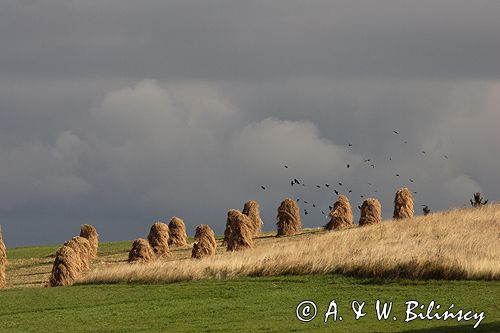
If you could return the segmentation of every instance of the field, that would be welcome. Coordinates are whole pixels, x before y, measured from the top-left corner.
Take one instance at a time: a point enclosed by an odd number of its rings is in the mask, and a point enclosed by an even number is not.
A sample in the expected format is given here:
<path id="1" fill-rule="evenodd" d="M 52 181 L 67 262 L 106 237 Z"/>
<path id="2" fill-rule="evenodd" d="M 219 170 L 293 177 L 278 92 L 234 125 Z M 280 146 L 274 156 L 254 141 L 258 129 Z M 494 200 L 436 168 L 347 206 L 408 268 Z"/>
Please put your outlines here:
<path id="1" fill-rule="evenodd" d="M 222 332 L 226 331 L 249 332 L 317 331 L 336 332 L 500 332 L 499 304 L 500 282 L 458 281 L 393 281 L 350 278 L 332 275 L 243 278 L 227 281 L 217 280 L 186 282 L 167 284 L 137 284 L 91 285 L 57 288 L 29 288 L 5 290 L 0 293 L 0 324 L 3 332 L 195 332 Z M 422 302 L 437 301 L 447 307 L 451 302 L 465 309 L 481 310 L 486 312 L 486 318 L 476 330 L 472 330 L 473 323 L 459 323 L 455 321 L 416 321 L 404 324 L 404 302 L 409 299 L 416 299 Z M 295 317 L 295 307 L 303 299 L 315 300 L 320 312 L 324 312 L 329 302 L 335 298 L 346 320 L 323 324 L 321 314 L 310 323 L 301 323 Z M 395 301 L 394 308 L 398 321 L 376 322 L 372 304 L 376 299 Z M 367 301 L 367 316 L 355 322 L 349 308 L 352 300 Z"/>
<path id="2" fill-rule="evenodd" d="M 10 264 L 7 271 L 8 289 L 0 291 L 0 327 L 2 332 L 97 332 L 159 332 L 219 332 L 228 331 L 251 332 L 313 331 L 370 332 L 500 332 L 500 221 L 500 205 L 491 205 L 480 209 L 457 210 L 416 218 L 410 222 L 385 221 L 381 226 L 354 228 L 338 232 L 325 232 L 318 229 L 309 229 L 296 236 L 277 239 L 266 233 L 256 240 L 255 249 L 229 254 L 220 246 L 214 259 L 195 261 L 189 259 L 190 245 L 173 251 L 173 256 L 164 261 L 148 265 L 129 265 L 124 262 L 131 245 L 130 241 L 100 244 L 99 258 L 92 262 L 93 269 L 76 286 L 59 288 L 38 288 L 46 284 L 57 245 L 10 249 L 8 253 Z M 434 300 L 446 309 L 453 302 L 456 309 L 485 311 L 486 316 L 477 329 L 472 330 L 473 322 L 415 320 L 405 324 L 405 303 L 409 300 L 416 300 L 424 304 Z M 319 315 L 309 323 L 300 322 L 295 315 L 296 306 L 305 299 L 316 301 Z M 398 320 L 376 321 L 374 303 L 377 299 L 394 302 L 393 314 Z M 336 300 L 344 320 L 325 324 L 322 318 L 331 299 Z M 366 301 L 366 316 L 355 322 L 350 305 L 353 300 Z"/>

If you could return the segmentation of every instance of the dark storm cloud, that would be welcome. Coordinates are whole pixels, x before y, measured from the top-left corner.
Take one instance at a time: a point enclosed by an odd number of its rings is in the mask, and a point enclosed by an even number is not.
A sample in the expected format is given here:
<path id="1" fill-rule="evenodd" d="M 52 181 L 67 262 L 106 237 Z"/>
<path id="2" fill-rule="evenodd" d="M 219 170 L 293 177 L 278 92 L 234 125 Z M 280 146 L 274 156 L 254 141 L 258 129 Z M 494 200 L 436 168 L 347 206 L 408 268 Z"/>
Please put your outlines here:
<path id="1" fill-rule="evenodd" d="M 482 190 L 489 199 L 498 199 L 499 180 L 496 167 L 500 162 L 499 106 L 500 26 L 497 16 L 500 6 L 498 1 L 264 1 L 260 2 L 238 1 L 65 1 L 9 0 L 0 2 L 0 219 L 8 245 L 62 242 L 75 234 L 80 223 L 96 224 L 104 240 L 129 239 L 143 235 L 154 220 L 183 216 L 191 232 L 197 224 L 208 223 L 221 233 L 228 208 L 241 208 L 244 200 L 259 199 L 267 231 L 274 228 L 275 209 L 284 196 L 299 197 L 322 206 L 303 219 L 305 227 L 322 225 L 325 219 L 318 213 L 334 200 L 333 187 L 317 189 L 316 184 L 343 182 L 338 191 L 354 190 L 351 197 L 354 208 L 363 201 L 359 195 L 380 197 L 386 218 L 390 215 L 393 192 L 405 184 L 417 191 L 416 204 L 428 203 L 435 210 L 465 204 L 473 191 Z M 291 189 L 289 179 L 298 176 L 309 187 Z M 370 158 L 377 168 L 371 168 L 362 160 Z"/>
<path id="2" fill-rule="evenodd" d="M 98 75 L 139 78 L 152 77 L 160 79 L 171 78 L 243 80 L 278 79 L 286 77 L 375 75 L 391 77 L 450 78 L 498 78 L 500 71 L 498 64 L 500 41 L 498 15 L 500 8 L 498 1 L 469 1 L 465 0 L 433 1 L 251 1 L 140 1 L 9 1 L 0 4 L 0 38 L 2 45 L 0 71 L 6 75 L 83 76 Z"/>

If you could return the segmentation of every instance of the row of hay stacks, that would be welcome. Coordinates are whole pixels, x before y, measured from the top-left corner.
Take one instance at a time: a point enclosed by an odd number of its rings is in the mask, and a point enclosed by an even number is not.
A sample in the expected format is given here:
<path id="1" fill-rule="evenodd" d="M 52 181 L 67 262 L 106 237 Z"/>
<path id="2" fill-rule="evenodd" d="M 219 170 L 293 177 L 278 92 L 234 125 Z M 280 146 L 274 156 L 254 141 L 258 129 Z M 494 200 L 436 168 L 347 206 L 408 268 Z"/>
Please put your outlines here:
<path id="1" fill-rule="evenodd" d="M 329 215 L 331 220 L 325 225 L 325 230 L 333 230 L 351 227 L 353 224 L 353 216 L 351 206 L 347 197 L 343 195 L 340 195 L 337 202 L 336 201 Z M 410 219 L 414 217 L 413 197 L 408 188 L 402 188 L 395 193 L 393 219 L 397 220 Z M 360 208 L 361 209 L 359 223 L 360 226 L 376 224 L 380 223 L 382 219 L 381 212 L 381 204 L 377 199 L 369 198 L 365 200 Z"/>
<path id="2" fill-rule="evenodd" d="M 152 225 L 147 240 L 140 238 L 135 240 L 129 253 L 128 263 L 145 263 L 152 262 L 163 257 L 167 257 L 172 255 L 170 248 L 177 247 L 181 247 L 187 245 L 187 239 L 186 228 L 183 220 L 177 217 L 173 217 L 168 225 L 161 222 L 157 222 Z M 253 247 L 253 237 L 257 236 L 261 231 L 263 222 L 260 216 L 259 205 L 257 201 L 252 200 L 245 203 L 242 212 L 232 209 L 228 212 L 226 228 L 224 236 L 223 244 L 227 246 L 227 251 L 235 251 Z M 191 256 L 194 260 L 215 255 L 217 247 L 214 231 L 207 224 L 197 225 Z"/>
<path id="3" fill-rule="evenodd" d="M 183 220 L 174 216 L 168 225 L 162 222 L 156 222 L 151 227 L 147 239 L 139 238 L 135 240 L 129 253 L 128 262 L 131 263 L 143 263 L 152 262 L 159 258 L 172 256 L 170 248 L 181 247 L 187 245 L 187 239 L 186 228 Z"/>
<path id="4" fill-rule="evenodd" d="M 166 223 L 158 222 L 151 227 L 147 240 L 140 238 L 134 241 L 132 248 L 129 253 L 129 263 L 137 263 L 152 262 L 159 258 L 171 256 L 169 247 L 182 246 L 186 245 L 186 229 L 183 221 L 174 216 L 167 227 Z M 257 201 L 252 200 L 245 203 L 242 211 L 232 209 L 228 210 L 223 242 L 227 251 L 236 251 L 253 248 L 253 238 L 259 235 L 263 224 L 260 214 L 260 208 Z M 298 234 L 301 230 L 300 211 L 296 202 L 289 198 L 285 198 L 278 208 L 277 217 L 277 237 L 283 237 Z M 198 259 L 214 255 L 217 247 L 213 230 L 207 225 L 197 225 L 191 257 Z M 340 195 L 338 201 L 334 205 L 329 215 L 331 219 L 324 228 L 328 230 L 333 230 L 351 227 L 353 223 L 352 208 L 346 196 Z M 397 191 L 394 202 L 394 219 L 413 218 L 413 199 L 411 193 L 408 189 L 404 188 Z M 370 198 L 364 201 L 361 207 L 360 226 L 380 223 L 382 219 L 380 202 L 376 199 Z"/>
<path id="5" fill-rule="evenodd" d="M 78 282 L 82 284 L 117 283 L 172 283 L 211 279 L 228 279 L 240 277 L 279 276 L 285 275 L 332 274 L 350 275 L 358 277 L 402 279 L 487 280 L 500 280 L 500 202 L 476 208 L 462 208 L 414 217 L 403 222 L 395 220 L 373 225 L 345 229 L 338 232 L 303 232 L 299 235 L 274 240 L 266 239 L 253 240 L 256 245 L 252 250 L 237 251 L 205 260 L 184 260 L 158 261 L 145 268 L 134 265 L 108 265 L 102 269 L 94 270 Z"/>
<path id="6" fill-rule="evenodd" d="M 97 256 L 98 242 L 98 234 L 94 227 L 89 225 L 82 225 L 80 235 L 66 242 L 62 248 L 58 250 L 54 262 L 49 282 L 50 286 L 70 285 L 89 269 L 91 260 Z M 187 246 L 186 226 L 181 218 L 173 217 L 168 225 L 161 222 L 153 223 L 146 239 L 139 238 L 133 242 L 128 261 L 132 263 L 143 263 L 152 262 L 163 257 L 168 257 L 172 255 L 171 248 Z M 263 223 L 259 213 L 260 207 L 257 201 L 252 200 L 245 203 L 242 211 L 232 209 L 228 211 L 223 243 L 228 251 L 237 251 L 253 248 L 254 244 L 254 238 L 260 234 Z M 297 203 L 293 199 L 286 198 L 279 206 L 277 210 L 277 238 L 296 234 L 301 232 L 300 212 Z M 197 226 L 191 254 L 192 258 L 198 259 L 215 255 L 217 247 L 214 231 L 207 224 Z M 329 214 L 330 220 L 324 228 L 328 230 L 334 230 L 353 227 L 353 221 L 352 208 L 347 197 L 340 195 Z M 405 219 L 412 218 L 414 214 L 412 194 L 408 189 L 404 188 L 397 191 L 394 200 L 394 219 Z M 381 223 L 381 205 L 377 199 L 366 199 L 361 208 L 360 226 Z M 0 288 L 5 285 L 5 273 L 7 262 L 6 252 L 0 230 Z"/>
<path id="7" fill-rule="evenodd" d="M 98 239 L 99 235 L 94 227 L 85 223 L 81 228 L 80 236 L 77 236 L 68 241 L 57 251 L 53 266 L 49 280 L 48 286 L 52 287 L 72 285 L 77 279 L 81 277 L 83 273 L 89 270 L 91 260 L 97 257 L 98 245 Z"/>
<path id="8" fill-rule="evenodd" d="M 0 289 L 5 287 L 6 283 L 6 277 L 5 273 L 7 264 L 8 264 L 6 248 L 4 243 L 3 241 L 2 230 L 0 225 Z"/>

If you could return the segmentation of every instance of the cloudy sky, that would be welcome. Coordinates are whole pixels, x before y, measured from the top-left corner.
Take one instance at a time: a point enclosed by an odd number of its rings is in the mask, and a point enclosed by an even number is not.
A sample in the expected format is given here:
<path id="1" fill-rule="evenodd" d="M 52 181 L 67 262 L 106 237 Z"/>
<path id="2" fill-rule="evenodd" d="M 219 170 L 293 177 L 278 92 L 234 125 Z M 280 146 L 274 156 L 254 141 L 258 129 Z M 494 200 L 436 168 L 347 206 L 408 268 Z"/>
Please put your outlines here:
<path id="1" fill-rule="evenodd" d="M 190 235 L 198 223 L 208 223 L 221 234 L 229 208 L 241 209 L 245 200 L 258 199 L 267 231 L 275 228 L 276 207 L 285 196 L 310 201 L 302 223 L 307 227 L 323 225 L 326 221 L 320 212 L 335 200 L 334 190 L 349 191 L 356 219 L 362 196 L 380 198 L 385 218 L 391 216 L 394 190 L 407 185 L 414 191 L 418 214 L 423 203 L 436 210 L 465 205 L 476 190 L 491 200 L 499 200 L 500 130 L 500 0 L 337 1 L 268 0 L 264 1 L 62 0 L 4 0 L 0 2 L 0 220 L 7 246 L 60 243 L 78 233 L 80 223 L 95 224 L 103 241 L 144 238 L 153 222 L 176 215 L 184 218 Z M 300 178 L 308 187 L 290 187 L 291 178 Z"/>

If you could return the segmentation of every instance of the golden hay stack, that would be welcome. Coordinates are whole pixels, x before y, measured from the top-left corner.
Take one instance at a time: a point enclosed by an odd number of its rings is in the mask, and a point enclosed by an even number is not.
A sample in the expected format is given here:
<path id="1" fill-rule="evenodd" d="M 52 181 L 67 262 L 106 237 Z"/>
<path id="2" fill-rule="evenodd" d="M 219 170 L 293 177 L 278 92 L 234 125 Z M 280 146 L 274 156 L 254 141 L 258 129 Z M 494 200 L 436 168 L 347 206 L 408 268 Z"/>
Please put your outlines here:
<path id="1" fill-rule="evenodd" d="M 231 220 L 229 217 L 229 213 L 228 211 L 228 216 L 226 220 L 226 224 L 224 233 L 224 237 L 222 243 L 223 246 L 227 244 L 231 235 Z"/>
<path id="2" fill-rule="evenodd" d="M 168 245 L 171 247 L 181 247 L 187 245 L 187 239 L 186 228 L 183 220 L 175 216 L 174 216 L 169 223 L 168 228 L 169 226 L 169 236 Z"/>
<path id="3" fill-rule="evenodd" d="M 82 226 L 81 224 L 81 229 L 80 236 L 86 238 L 89 242 L 91 246 L 91 259 L 96 258 L 97 256 L 98 251 L 99 235 L 97 232 L 95 227 L 91 225 L 87 224 L 83 224 Z"/>
<path id="4" fill-rule="evenodd" d="M 147 240 L 142 238 L 139 238 L 134 241 L 131 249 L 129 253 L 128 262 L 131 263 L 142 263 L 153 262 L 156 258 L 156 256 L 152 249 L 150 244 Z"/>
<path id="5" fill-rule="evenodd" d="M 0 265 L 0 289 L 5 287 L 6 283 L 6 277 L 5 270 L 6 272 L 6 267 L 2 265 Z"/>
<path id="6" fill-rule="evenodd" d="M 73 249 L 77 253 L 79 262 L 79 269 L 82 271 L 90 268 L 90 261 L 92 253 L 92 247 L 90 243 L 87 239 L 83 237 L 77 236 L 68 241 L 64 243 L 64 246 L 67 246 Z"/>
<path id="7" fill-rule="evenodd" d="M 169 239 L 169 228 L 167 224 L 160 222 L 156 222 L 151 226 L 150 231 L 148 236 L 148 240 L 150 244 L 153 251 L 157 257 L 166 257 L 171 256 L 171 252 L 170 252 L 168 243 Z"/>
<path id="8" fill-rule="evenodd" d="M 258 202 L 254 200 L 250 200 L 245 203 L 244 206 L 242 213 L 247 216 L 249 217 L 252 222 L 253 231 L 253 236 L 256 236 L 260 234 L 263 223 L 263 222 L 260 216 L 260 206 Z"/>
<path id="9" fill-rule="evenodd" d="M 363 203 L 361 207 L 361 214 L 359 224 L 361 226 L 374 224 L 381 223 L 381 206 L 380 202 L 376 199 L 372 198 L 367 198 Z"/>
<path id="10" fill-rule="evenodd" d="M 231 209 L 228 213 L 228 220 L 231 226 L 231 233 L 228 240 L 227 245 L 227 251 L 236 251 L 254 247 L 253 246 L 254 223 L 248 216 L 244 214 L 237 210 Z"/>
<path id="11" fill-rule="evenodd" d="M 5 275 L 6 267 L 8 263 L 7 256 L 6 248 L 4 243 L 3 240 L 2 231 L 0 225 L 0 288 L 1 288 L 5 287 L 6 283 L 6 279 Z"/>
<path id="12" fill-rule="evenodd" d="M 197 226 L 195 236 L 192 252 L 192 258 L 199 259 L 204 257 L 211 256 L 215 255 L 217 244 L 216 245 L 215 235 L 212 229 L 207 225 L 202 224 L 202 225 Z"/>
<path id="13" fill-rule="evenodd" d="M 333 208 L 329 214 L 331 218 L 329 222 L 325 226 L 325 230 L 332 230 L 350 227 L 353 225 L 353 218 L 352 209 L 349 201 L 347 197 L 343 195 L 340 195 L 335 203 L 334 202 Z"/>
<path id="14" fill-rule="evenodd" d="M 280 205 L 278 208 L 277 220 L 278 218 L 277 227 L 277 237 L 291 235 L 299 233 L 301 228 L 300 215 L 299 207 L 295 201 L 287 197 Z"/>
<path id="15" fill-rule="evenodd" d="M 401 188 L 396 192 L 394 202 L 394 206 L 393 219 L 400 219 L 413 218 L 414 214 L 414 209 L 413 198 L 412 194 L 408 188 Z"/>
<path id="16" fill-rule="evenodd" d="M 67 286 L 73 284 L 80 275 L 82 271 L 81 259 L 80 259 L 79 255 L 72 247 L 64 245 L 57 251 L 53 266 L 49 280 L 49 286 L 53 287 L 60 286 Z"/>

